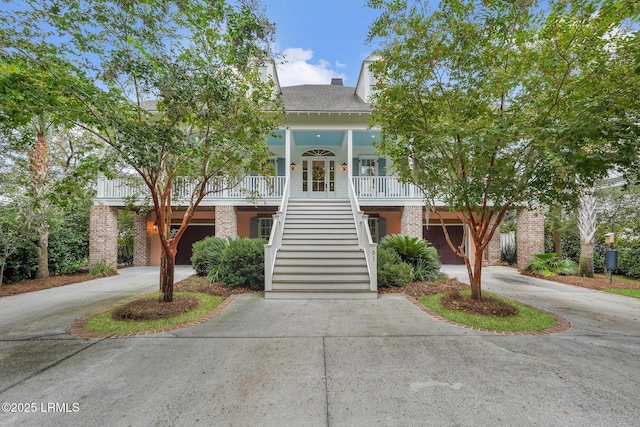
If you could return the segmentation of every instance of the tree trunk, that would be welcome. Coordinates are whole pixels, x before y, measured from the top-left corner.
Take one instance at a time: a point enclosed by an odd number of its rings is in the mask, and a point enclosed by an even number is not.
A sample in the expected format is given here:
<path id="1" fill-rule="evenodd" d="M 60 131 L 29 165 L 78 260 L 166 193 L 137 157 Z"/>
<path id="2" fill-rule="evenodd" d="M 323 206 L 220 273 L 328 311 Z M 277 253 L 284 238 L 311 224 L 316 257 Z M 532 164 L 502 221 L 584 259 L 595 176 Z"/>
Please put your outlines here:
<path id="1" fill-rule="evenodd" d="M 556 254 L 558 258 L 562 258 L 562 244 L 560 228 L 561 222 L 562 208 L 558 205 L 554 205 L 551 209 L 552 230 L 553 248 L 554 253 Z"/>
<path id="2" fill-rule="evenodd" d="M 48 242 L 49 232 L 45 231 L 40 234 L 38 241 L 36 243 L 39 249 L 39 255 L 37 261 L 37 268 L 35 274 L 35 279 L 40 279 L 49 277 L 48 254 Z"/>
<path id="3" fill-rule="evenodd" d="M 594 250 L 593 243 L 589 244 L 581 243 L 581 247 L 579 265 L 579 270 L 578 275 L 582 277 L 594 277 Z"/>
<path id="4" fill-rule="evenodd" d="M 46 121 L 43 113 L 38 118 L 38 129 L 36 140 L 31 148 L 29 152 L 29 169 L 32 189 L 35 205 L 34 212 L 38 222 L 37 228 L 38 232 L 38 239 L 37 246 L 41 249 L 38 256 L 37 267 L 35 278 L 45 278 L 49 277 L 48 261 L 48 243 L 49 229 L 47 221 L 47 210 L 48 204 L 45 198 L 46 189 L 45 189 L 49 168 L 49 159 L 48 146 L 45 133 L 46 129 Z"/>
<path id="5" fill-rule="evenodd" d="M 476 245 L 474 264 L 473 271 L 473 277 L 470 278 L 471 296 L 472 300 L 478 300 L 482 299 L 481 284 L 482 267 L 483 251 L 478 249 Z"/>
<path id="6" fill-rule="evenodd" d="M 172 302 L 173 300 L 174 279 L 175 263 L 175 253 L 167 255 L 167 254 L 163 252 L 161 258 L 160 287 L 160 289 L 163 295 L 163 302 Z"/>

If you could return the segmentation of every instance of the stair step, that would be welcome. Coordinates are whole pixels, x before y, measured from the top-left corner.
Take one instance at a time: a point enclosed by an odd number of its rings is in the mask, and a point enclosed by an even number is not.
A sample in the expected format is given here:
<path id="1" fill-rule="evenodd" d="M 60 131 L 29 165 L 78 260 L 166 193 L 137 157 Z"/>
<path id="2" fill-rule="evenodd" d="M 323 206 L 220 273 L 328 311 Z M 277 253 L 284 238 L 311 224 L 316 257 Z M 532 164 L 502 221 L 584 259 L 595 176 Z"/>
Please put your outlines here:
<path id="1" fill-rule="evenodd" d="M 339 252 L 361 252 L 361 250 L 356 243 L 350 244 L 346 243 L 341 245 L 318 245 L 322 247 L 318 247 L 314 242 L 309 242 L 308 244 L 304 244 L 304 242 L 299 241 L 295 241 L 295 243 L 287 244 L 282 247 L 280 251 L 297 251 L 317 253 L 324 252 L 336 253 Z M 315 254 L 310 256 L 316 256 Z"/>
<path id="2" fill-rule="evenodd" d="M 314 242 L 320 240 L 327 240 L 331 242 L 336 242 L 340 240 L 351 240 L 357 243 L 358 239 L 358 235 L 355 233 L 339 233 L 335 234 L 315 233 L 288 233 L 286 232 L 282 234 L 282 240 L 297 240 L 310 241 Z"/>
<path id="3" fill-rule="evenodd" d="M 321 230 L 323 234 L 340 235 L 353 234 L 357 236 L 355 231 L 355 227 L 342 228 L 324 227 L 320 228 L 300 227 L 291 227 L 287 225 L 284 228 L 283 234 L 311 234 Z"/>
<path id="4" fill-rule="evenodd" d="M 344 284 L 337 284 L 329 287 L 326 283 L 279 283 L 273 282 L 273 290 L 280 290 L 319 291 L 323 290 L 326 291 L 369 291 L 369 283 L 365 282 Z"/>
<path id="5" fill-rule="evenodd" d="M 307 259 L 311 260 L 326 259 L 339 259 L 343 260 L 350 259 L 364 259 L 364 253 L 358 248 L 351 250 L 347 249 L 333 250 L 320 250 L 316 248 L 305 247 L 304 249 L 299 249 L 295 250 L 290 245 L 279 250 L 277 256 L 276 261 L 279 259 Z"/>
<path id="6" fill-rule="evenodd" d="M 302 257 L 290 257 L 278 256 L 275 263 L 276 269 L 280 266 L 303 266 L 307 267 L 316 266 L 321 266 L 325 268 L 329 267 L 346 266 L 362 266 L 366 268 L 366 260 L 362 254 L 358 253 L 351 257 L 339 258 L 332 254 L 332 257 L 317 257 L 309 258 L 308 256 Z"/>
<path id="7" fill-rule="evenodd" d="M 377 299 L 377 293 L 375 292 L 360 290 L 344 290 L 318 291 L 298 289 L 300 290 L 274 290 L 265 292 L 265 299 L 291 299 L 295 300 L 308 299 L 339 299 L 346 300 Z"/>
<path id="8" fill-rule="evenodd" d="M 369 281 L 369 277 L 367 273 L 359 273 L 339 274 L 326 273 L 315 275 L 310 275 L 302 273 L 280 273 L 274 272 L 272 283 L 313 283 L 334 284 L 338 284 L 359 282 L 368 283 Z"/>
<path id="9" fill-rule="evenodd" d="M 321 275 L 334 274 L 342 274 L 346 275 L 357 274 L 368 274 L 366 264 L 352 265 L 313 265 L 309 264 L 305 265 L 291 265 L 287 264 L 281 265 L 275 264 L 274 275 L 287 274 L 299 274 L 311 277 L 317 277 Z"/>

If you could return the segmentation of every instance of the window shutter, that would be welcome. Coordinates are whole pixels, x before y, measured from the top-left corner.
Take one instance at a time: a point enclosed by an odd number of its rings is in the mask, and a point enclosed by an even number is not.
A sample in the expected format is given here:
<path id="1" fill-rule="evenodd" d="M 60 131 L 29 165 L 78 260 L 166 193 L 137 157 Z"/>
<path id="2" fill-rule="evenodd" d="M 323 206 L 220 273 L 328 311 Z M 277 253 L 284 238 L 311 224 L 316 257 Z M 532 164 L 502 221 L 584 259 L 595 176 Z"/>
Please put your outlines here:
<path id="1" fill-rule="evenodd" d="M 259 221 L 257 217 L 255 217 L 250 219 L 250 238 L 258 238 Z"/>
<path id="2" fill-rule="evenodd" d="M 387 235 L 387 229 L 386 218 L 380 217 L 378 219 L 378 236 L 380 241 L 383 238 Z"/>
<path id="3" fill-rule="evenodd" d="M 360 165 L 359 158 L 353 158 L 352 161 L 352 175 L 355 176 L 359 176 L 359 171 Z"/>
<path id="4" fill-rule="evenodd" d="M 285 159 L 283 158 L 278 158 L 277 161 L 277 176 L 285 176 Z"/>
<path id="5" fill-rule="evenodd" d="M 386 158 L 379 158 L 378 161 L 378 176 L 386 176 L 386 170 L 385 172 L 386 166 Z"/>

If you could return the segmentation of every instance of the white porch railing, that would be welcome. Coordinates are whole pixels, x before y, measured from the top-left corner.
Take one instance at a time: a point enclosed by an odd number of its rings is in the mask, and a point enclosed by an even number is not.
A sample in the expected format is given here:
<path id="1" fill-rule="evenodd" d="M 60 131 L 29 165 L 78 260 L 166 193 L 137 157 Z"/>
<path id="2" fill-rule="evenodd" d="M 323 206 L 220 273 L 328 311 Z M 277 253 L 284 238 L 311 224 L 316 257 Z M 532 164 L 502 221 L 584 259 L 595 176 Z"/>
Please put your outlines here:
<path id="1" fill-rule="evenodd" d="M 273 273 L 275 266 L 276 256 L 278 251 L 282 245 L 282 239 L 286 214 L 291 187 L 289 179 L 285 179 L 285 183 L 283 191 L 282 201 L 279 208 L 278 212 L 273 215 L 273 222 L 269 242 L 265 246 L 265 291 L 272 291 L 272 283 Z"/>
<path id="2" fill-rule="evenodd" d="M 370 291 L 377 292 L 377 244 L 373 242 L 368 223 L 368 215 L 364 214 L 364 212 L 360 210 L 353 181 L 349 181 L 348 189 L 349 197 L 355 221 L 359 247 L 364 251 L 370 280 Z"/>
<path id="3" fill-rule="evenodd" d="M 207 190 L 212 192 L 204 200 L 259 198 L 273 198 L 282 199 L 284 192 L 286 180 L 285 176 L 270 177 L 264 176 L 246 176 L 234 187 L 226 190 L 227 184 L 224 179 L 214 180 L 207 185 Z M 143 199 L 148 193 L 141 179 L 136 177 L 129 177 L 110 179 L 99 175 L 97 183 L 97 192 L 96 199 L 106 199 L 121 200 L 130 198 Z M 194 184 L 185 179 L 177 179 L 174 183 L 174 198 L 179 202 L 188 200 L 194 189 Z"/>
<path id="4" fill-rule="evenodd" d="M 412 184 L 400 182 L 399 178 L 392 176 L 354 176 L 352 178 L 356 197 L 364 199 L 370 198 L 393 199 L 403 199 L 414 198 L 419 199 L 423 198 L 422 193 L 418 187 Z"/>

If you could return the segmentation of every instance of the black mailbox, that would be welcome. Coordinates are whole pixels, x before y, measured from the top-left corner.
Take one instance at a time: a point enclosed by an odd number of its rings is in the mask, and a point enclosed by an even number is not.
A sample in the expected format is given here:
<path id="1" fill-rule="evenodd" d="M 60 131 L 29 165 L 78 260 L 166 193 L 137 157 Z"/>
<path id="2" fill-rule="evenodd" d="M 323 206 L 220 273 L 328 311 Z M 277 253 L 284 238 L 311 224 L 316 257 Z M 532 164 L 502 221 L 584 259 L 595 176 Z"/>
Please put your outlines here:
<path id="1" fill-rule="evenodd" d="M 605 260 L 606 268 L 608 271 L 612 271 L 617 270 L 618 264 L 618 251 L 616 250 L 607 250 L 605 253 Z"/>

